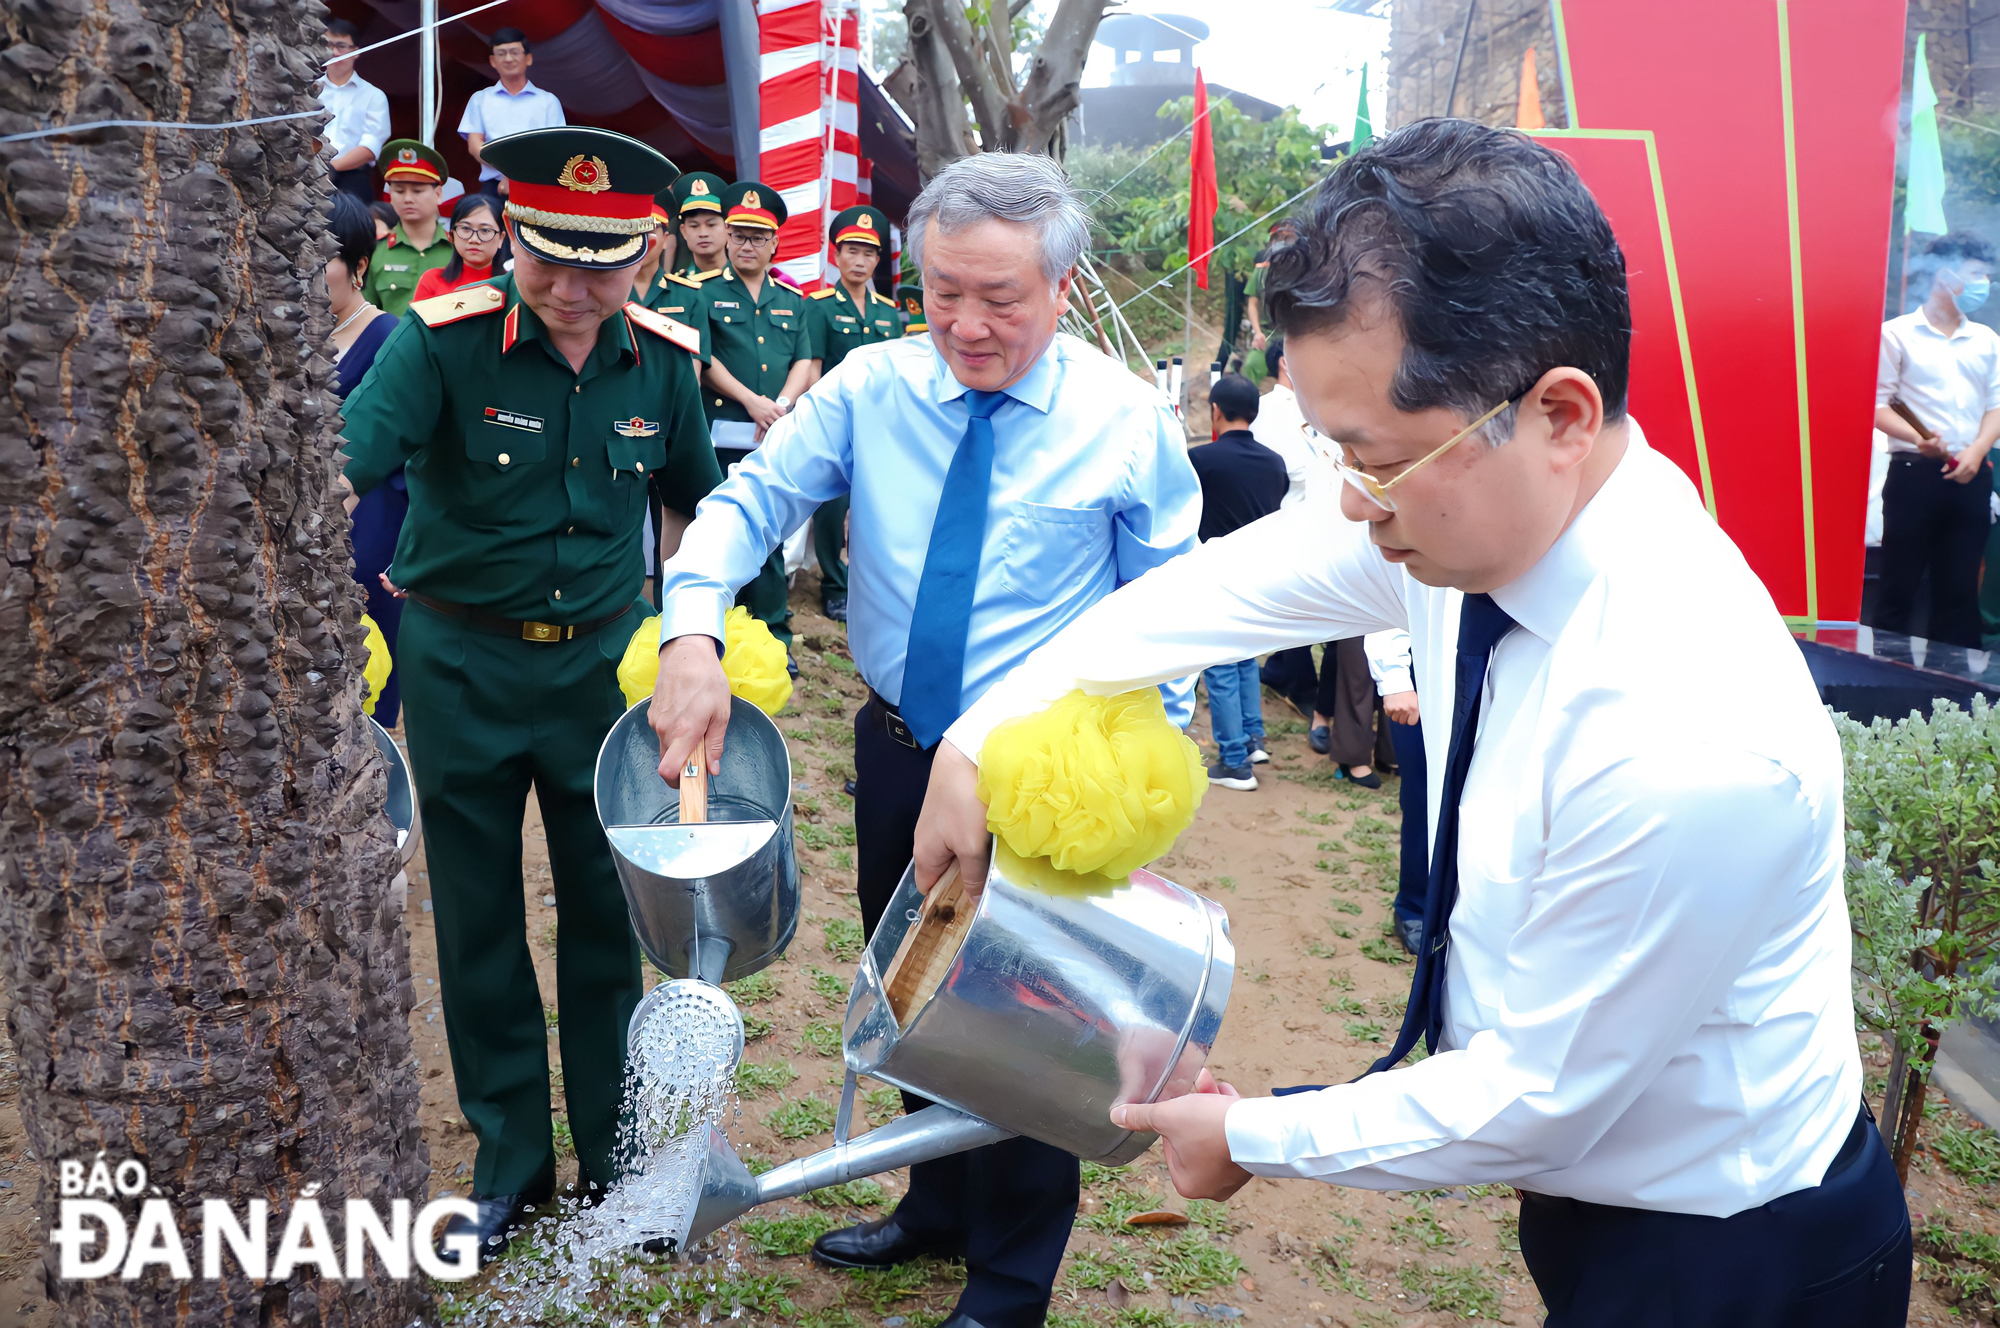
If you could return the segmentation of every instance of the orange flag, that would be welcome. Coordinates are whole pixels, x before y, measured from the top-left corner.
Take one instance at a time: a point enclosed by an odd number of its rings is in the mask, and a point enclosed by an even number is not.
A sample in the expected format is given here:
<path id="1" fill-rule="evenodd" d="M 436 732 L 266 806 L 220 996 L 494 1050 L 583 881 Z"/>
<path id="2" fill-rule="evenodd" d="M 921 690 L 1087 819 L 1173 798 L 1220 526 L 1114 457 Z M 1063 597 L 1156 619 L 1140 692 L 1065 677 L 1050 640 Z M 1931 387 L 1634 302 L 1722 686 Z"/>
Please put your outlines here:
<path id="1" fill-rule="evenodd" d="M 1524 54 L 1520 79 L 1516 127 L 1522 129 L 1543 129 L 1546 123 L 1543 115 L 1539 90 L 1535 50 L 1531 45 Z"/>

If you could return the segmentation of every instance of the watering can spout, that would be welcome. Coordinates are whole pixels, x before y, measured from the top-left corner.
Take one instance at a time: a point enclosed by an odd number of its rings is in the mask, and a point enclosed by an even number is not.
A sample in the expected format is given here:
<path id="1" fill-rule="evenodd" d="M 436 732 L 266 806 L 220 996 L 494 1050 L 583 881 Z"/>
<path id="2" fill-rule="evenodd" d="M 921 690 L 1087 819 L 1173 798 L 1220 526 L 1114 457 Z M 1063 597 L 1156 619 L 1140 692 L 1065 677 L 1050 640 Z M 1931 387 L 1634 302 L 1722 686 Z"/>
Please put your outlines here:
<path id="1" fill-rule="evenodd" d="M 1011 1132 L 945 1106 L 933 1105 L 868 1133 L 753 1177 L 721 1132 L 711 1127 L 703 1186 L 688 1238 L 692 1244 L 760 1205 L 1014 1138 Z"/>

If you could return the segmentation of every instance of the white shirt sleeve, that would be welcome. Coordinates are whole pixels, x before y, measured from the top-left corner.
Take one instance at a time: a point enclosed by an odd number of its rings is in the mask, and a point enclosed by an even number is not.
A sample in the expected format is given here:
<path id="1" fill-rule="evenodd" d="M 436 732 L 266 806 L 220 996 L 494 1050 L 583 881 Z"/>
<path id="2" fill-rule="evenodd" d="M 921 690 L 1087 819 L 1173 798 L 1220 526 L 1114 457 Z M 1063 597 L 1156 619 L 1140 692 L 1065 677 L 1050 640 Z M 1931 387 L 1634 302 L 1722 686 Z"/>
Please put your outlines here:
<path id="1" fill-rule="evenodd" d="M 1377 685 L 1378 694 L 1385 697 L 1415 689 L 1412 666 L 1410 633 L 1406 630 L 1397 629 L 1367 634 L 1362 643 L 1371 676 Z"/>
<path id="2" fill-rule="evenodd" d="M 475 133 L 486 134 L 483 116 L 483 105 L 489 89 L 479 89 L 468 98 L 458 129 L 462 137 Z"/>
<path id="3" fill-rule="evenodd" d="M 373 158 L 378 159 L 391 133 L 390 107 L 385 93 L 379 88 L 371 87 L 366 95 L 361 112 L 358 145 L 368 147 Z"/>
<path id="4" fill-rule="evenodd" d="M 1986 384 L 1984 411 L 1990 411 L 2000 406 L 2000 338 L 1989 332 L 1982 340 L 1988 359 L 1988 380 Z"/>
<path id="5" fill-rule="evenodd" d="M 545 127 L 566 125 L 565 112 L 559 99 L 554 93 L 546 93 L 548 110 Z"/>
<path id="6" fill-rule="evenodd" d="M 1384 561 L 1369 541 L 1367 527 L 1338 515 L 1338 494 L 1316 490 L 1307 499 L 1172 560 L 1099 601 L 980 698 L 945 734 L 953 746 L 976 761 L 988 733 L 1006 719 L 1036 712 L 1077 688 L 1093 695 L 1115 695 L 1272 651 L 1407 625 L 1403 572 Z"/>
<path id="7" fill-rule="evenodd" d="M 1889 323 L 1883 325 L 1878 362 L 1878 375 L 1876 401 L 1878 407 L 1887 406 L 1896 395 L 1902 374 L 1902 348 Z"/>
<path id="8" fill-rule="evenodd" d="M 1582 777 L 1554 790 L 1547 856 L 1520 885 L 1523 920 L 1506 948 L 1502 1007 L 1492 1029 L 1414 1065 L 1311 1093 L 1244 1100 L 1230 1109 L 1225 1125 L 1233 1159 L 1257 1175 L 1316 1178 L 1376 1190 L 1507 1181 L 1533 1189 L 1537 1174 L 1570 1168 L 1589 1152 L 1723 1000 L 1791 897 L 1743 883 L 1784 880 L 1819 849 L 1813 811 L 1795 776 L 1762 756 L 1694 741 L 1600 762 L 1578 762 Z"/>

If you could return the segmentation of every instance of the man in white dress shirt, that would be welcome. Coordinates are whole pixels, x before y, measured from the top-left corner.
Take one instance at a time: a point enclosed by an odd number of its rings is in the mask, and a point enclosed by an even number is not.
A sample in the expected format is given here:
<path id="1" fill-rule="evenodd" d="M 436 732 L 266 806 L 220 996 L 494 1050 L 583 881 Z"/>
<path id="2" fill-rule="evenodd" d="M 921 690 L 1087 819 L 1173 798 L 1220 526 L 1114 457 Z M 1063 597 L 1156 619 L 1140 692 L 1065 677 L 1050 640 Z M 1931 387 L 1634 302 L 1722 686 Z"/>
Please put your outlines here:
<path id="1" fill-rule="evenodd" d="M 334 154 L 328 166 L 333 186 L 368 204 L 380 197 L 374 181 L 374 164 L 391 133 L 389 106 L 384 92 L 356 74 L 354 52 L 358 49 L 359 29 L 344 18 L 328 21 L 326 43 L 330 61 L 318 86 L 317 99 L 332 115 L 323 132 Z"/>
<path id="2" fill-rule="evenodd" d="M 498 200 L 507 196 L 507 181 L 497 169 L 485 163 L 482 153 L 487 142 L 530 130 L 567 124 L 559 98 L 531 83 L 527 74 L 534 61 L 527 37 L 518 29 L 510 27 L 495 30 L 489 42 L 489 62 L 500 81 L 471 95 L 458 128 L 472 156 L 481 163 L 480 191 Z"/>
<path id="3" fill-rule="evenodd" d="M 1978 649 L 1982 639 L 1978 578 L 1992 520 L 1993 468 L 1989 453 L 2000 433 L 2000 334 L 1968 316 L 1986 304 L 1990 291 L 1993 250 L 1978 238 L 1949 235 L 1933 240 L 1913 269 L 1931 272 L 1928 294 L 1919 309 L 1887 322 L 1882 329 L 1875 426 L 1888 438 L 1889 459 L 1881 494 L 1881 571 L 1872 625 L 1889 631 L 1911 633 L 1918 584 L 1927 570 L 1930 578 L 1929 612 L 1919 636 Z M 1927 437 L 1890 405 L 1898 401 L 1926 426 Z"/>
<path id="4" fill-rule="evenodd" d="M 1336 444 L 1344 484 L 1181 558 L 1099 602 L 970 707 L 940 747 L 915 846 L 920 885 L 951 864 L 979 876 L 987 843 L 973 764 L 993 726 L 1078 688 L 1107 695 L 1269 648 L 1406 626 L 1424 685 L 1434 841 L 1424 943 L 1404 1030 L 1374 1071 L 1351 1084 L 1251 1099 L 1215 1082 L 1167 1104 L 1114 1107 L 1119 1124 L 1161 1132 L 1177 1189 L 1222 1198 L 1257 1174 L 1390 1190 L 1505 1181 L 1522 1191 L 1521 1248 L 1556 1327 L 1885 1328 L 1905 1321 L 1911 1253 L 1907 1212 L 1888 1154 L 1865 1112 L 1849 989 L 1850 931 L 1844 902 L 1840 749 L 1804 665 L 1766 591 L 1702 508 L 1693 487 L 1624 414 L 1631 322 L 1622 256 L 1601 213 L 1565 159 L 1515 132 L 1433 119 L 1390 134 L 1335 169 L 1266 284 L 1307 420 Z M 1420 1032 L 1435 1054 L 1392 1072 Z M 1452 591 L 1463 591 L 1457 631 L 1443 630 Z"/>
<path id="5" fill-rule="evenodd" d="M 1251 432 L 1255 440 L 1284 459 L 1287 471 L 1288 489 L 1281 506 L 1292 507 L 1303 501 L 1313 472 L 1326 469 L 1307 440 L 1293 385 L 1285 362 L 1282 336 L 1273 336 L 1268 341 L 1265 350 L 1266 363 L 1276 377 L 1276 386 L 1262 398 Z"/>

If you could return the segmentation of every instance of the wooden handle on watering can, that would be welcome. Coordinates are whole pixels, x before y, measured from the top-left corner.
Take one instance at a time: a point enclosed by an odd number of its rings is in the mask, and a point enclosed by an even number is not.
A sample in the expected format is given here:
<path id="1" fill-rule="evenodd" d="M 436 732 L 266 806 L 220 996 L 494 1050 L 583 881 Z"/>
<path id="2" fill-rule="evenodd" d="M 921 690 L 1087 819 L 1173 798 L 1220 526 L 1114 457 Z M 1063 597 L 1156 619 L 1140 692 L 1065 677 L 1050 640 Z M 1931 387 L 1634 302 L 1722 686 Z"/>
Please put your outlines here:
<path id="1" fill-rule="evenodd" d="M 683 768 L 679 784 L 680 798 L 678 821 L 682 825 L 706 823 L 708 814 L 708 775 L 705 762 L 705 749 L 697 749 Z"/>

